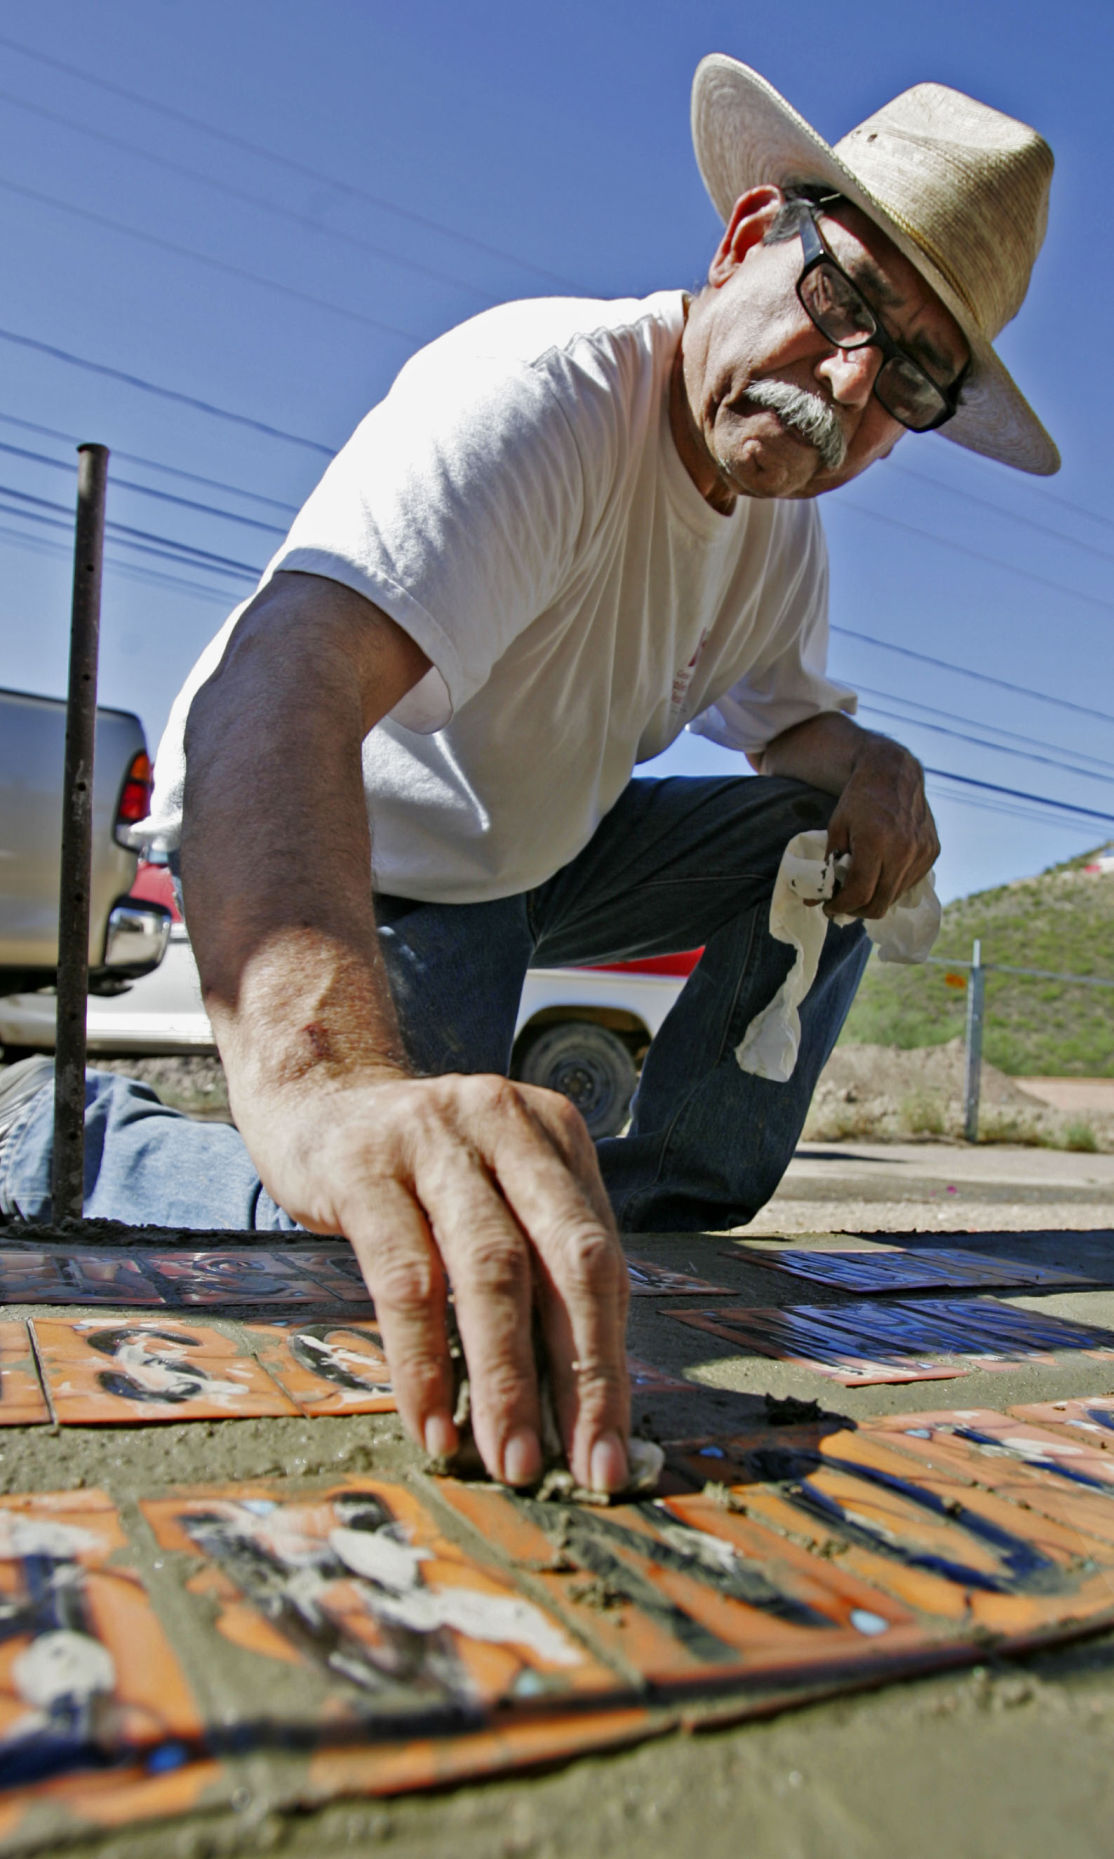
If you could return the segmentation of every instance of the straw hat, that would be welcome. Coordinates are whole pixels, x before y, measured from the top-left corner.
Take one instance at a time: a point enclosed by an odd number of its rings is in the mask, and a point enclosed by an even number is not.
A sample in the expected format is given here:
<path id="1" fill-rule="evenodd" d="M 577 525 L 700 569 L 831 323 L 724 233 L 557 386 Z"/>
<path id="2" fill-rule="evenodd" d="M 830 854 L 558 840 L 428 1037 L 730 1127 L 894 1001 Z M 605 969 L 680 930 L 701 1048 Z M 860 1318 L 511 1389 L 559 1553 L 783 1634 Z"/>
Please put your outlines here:
<path id="1" fill-rule="evenodd" d="M 757 72 L 726 56 L 715 53 L 700 62 L 693 85 L 692 122 L 695 154 L 708 192 L 725 221 L 740 194 L 759 184 L 820 183 L 845 196 L 876 223 L 923 277 L 962 328 L 973 358 L 958 412 L 941 430 L 943 437 L 1027 472 L 1050 475 L 1060 467 L 1058 450 L 995 353 L 991 341 L 1020 308 L 1045 231 L 1053 158 L 1049 147 L 1033 129 L 948 87 L 926 82 L 903 93 L 830 147 Z"/>

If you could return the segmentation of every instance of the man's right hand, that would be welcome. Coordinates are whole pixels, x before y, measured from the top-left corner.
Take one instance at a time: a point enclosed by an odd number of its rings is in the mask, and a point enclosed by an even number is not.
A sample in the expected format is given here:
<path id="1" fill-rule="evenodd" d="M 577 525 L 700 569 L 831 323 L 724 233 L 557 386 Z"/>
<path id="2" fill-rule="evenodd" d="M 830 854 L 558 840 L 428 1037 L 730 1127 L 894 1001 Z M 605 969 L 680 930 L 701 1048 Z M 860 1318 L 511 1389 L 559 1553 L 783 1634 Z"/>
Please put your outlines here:
<path id="1" fill-rule="evenodd" d="M 245 1135 L 269 1191 L 309 1231 L 344 1234 L 352 1244 L 376 1307 L 401 1415 L 409 1430 L 433 1454 L 448 1454 L 458 1442 L 453 1419 L 453 1377 L 446 1336 L 446 1300 L 450 1284 L 470 1379 L 472 1425 L 477 1445 L 490 1475 L 513 1485 L 529 1483 L 542 1472 L 541 1426 L 531 1313 L 539 1312 L 559 1426 L 576 1481 L 609 1492 L 626 1483 L 629 1409 L 625 1353 L 627 1270 L 586 1127 L 574 1107 L 559 1094 L 488 1075 L 410 1078 L 392 1070 L 320 1088 L 309 1082 L 248 1108 Z"/>
<path id="2" fill-rule="evenodd" d="M 352 1242 L 377 1308 L 401 1412 L 409 1429 L 435 1454 L 451 1451 L 456 1439 L 445 1311 L 450 1284 L 469 1373 L 475 1437 L 489 1472 L 512 1483 L 528 1483 L 540 1470 L 539 1399 L 533 1355 L 533 1309 L 539 1310 L 561 1435 L 578 1482 L 613 1491 L 625 1483 L 628 1404 L 624 1342 L 627 1272 L 589 1137 L 578 1112 L 557 1094 L 487 1076 L 411 1077 L 380 953 L 373 913 L 369 827 L 361 766 L 362 739 L 430 669 L 426 655 L 390 618 L 353 590 L 312 575 L 283 573 L 267 584 L 241 616 L 216 672 L 195 697 L 189 714 L 182 873 L 187 919 L 238 1125 L 262 1180 L 274 1199 L 310 1231 L 343 1234 Z"/>

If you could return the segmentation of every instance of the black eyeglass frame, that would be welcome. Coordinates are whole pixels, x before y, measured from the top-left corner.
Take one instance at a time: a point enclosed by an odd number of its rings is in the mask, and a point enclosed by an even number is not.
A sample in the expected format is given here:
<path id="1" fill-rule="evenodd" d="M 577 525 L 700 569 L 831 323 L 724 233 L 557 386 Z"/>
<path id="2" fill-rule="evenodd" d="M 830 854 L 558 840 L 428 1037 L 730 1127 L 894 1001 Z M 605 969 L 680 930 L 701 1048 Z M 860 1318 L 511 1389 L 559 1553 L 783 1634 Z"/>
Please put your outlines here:
<path id="1" fill-rule="evenodd" d="M 804 263 L 796 284 L 797 297 L 813 325 L 834 346 L 846 351 L 872 346 L 879 347 L 884 360 L 871 390 L 886 411 L 909 431 L 926 432 L 936 430 L 952 418 L 958 409 L 961 390 L 969 368 L 968 363 L 948 387 L 936 382 L 913 356 L 890 337 L 879 316 L 859 287 L 838 262 L 828 247 L 816 223 L 816 213 L 824 203 L 801 199 L 805 212 L 798 227 Z M 852 341 L 840 341 L 825 327 L 806 300 L 804 288 L 807 277 L 822 264 L 832 269 L 864 311 L 864 319 L 873 325 L 872 332 Z M 887 364 L 897 361 L 923 380 L 942 405 L 939 414 L 922 425 L 915 425 L 890 405 L 882 388 Z"/>

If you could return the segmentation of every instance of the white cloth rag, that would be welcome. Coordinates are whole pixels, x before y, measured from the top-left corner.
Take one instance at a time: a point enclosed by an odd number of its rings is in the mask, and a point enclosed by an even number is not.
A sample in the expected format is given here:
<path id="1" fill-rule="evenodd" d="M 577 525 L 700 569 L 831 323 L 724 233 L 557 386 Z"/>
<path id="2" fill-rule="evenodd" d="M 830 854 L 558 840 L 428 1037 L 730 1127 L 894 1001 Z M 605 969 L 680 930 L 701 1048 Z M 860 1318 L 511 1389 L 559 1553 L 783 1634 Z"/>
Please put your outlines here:
<path id="1" fill-rule="evenodd" d="M 734 1054 L 741 1069 L 775 1082 L 786 1082 L 794 1071 L 800 1043 L 799 1007 L 813 984 L 829 920 L 818 904 L 835 896 L 851 855 L 827 856 L 824 830 L 801 832 L 790 841 L 782 857 L 771 900 L 769 927 L 772 937 L 795 948 L 795 963 L 772 1001 L 753 1018 Z M 864 922 L 882 961 L 922 963 L 929 954 L 940 928 L 941 909 L 931 872 L 903 894 L 882 918 Z M 836 924 L 848 924 L 852 917 L 835 916 Z"/>

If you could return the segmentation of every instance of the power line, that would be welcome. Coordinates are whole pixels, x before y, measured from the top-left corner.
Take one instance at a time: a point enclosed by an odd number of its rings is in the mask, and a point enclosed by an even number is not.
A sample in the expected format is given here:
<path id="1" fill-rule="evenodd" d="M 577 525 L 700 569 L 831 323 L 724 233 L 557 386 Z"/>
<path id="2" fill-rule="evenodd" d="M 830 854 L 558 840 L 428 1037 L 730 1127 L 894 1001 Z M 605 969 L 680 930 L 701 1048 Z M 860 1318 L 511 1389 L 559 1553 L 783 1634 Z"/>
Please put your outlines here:
<path id="1" fill-rule="evenodd" d="M 207 123 L 174 106 L 159 102 L 107 79 L 94 76 L 76 66 L 36 50 L 12 38 L 0 35 L 0 44 L 32 60 L 115 95 L 240 150 L 272 162 L 311 181 L 368 204 L 518 268 L 579 294 L 578 287 L 558 274 L 484 242 L 351 183 L 314 168 L 294 158 Z"/>
<path id="2" fill-rule="evenodd" d="M 246 564 L 241 564 L 177 542 L 170 538 L 149 537 L 149 532 L 131 530 L 127 526 L 106 522 L 106 530 L 125 547 L 208 572 L 232 576 L 237 579 L 258 578 L 258 570 Z M 71 533 L 74 519 L 65 506 L 0 486 L 0 495 L 15 498 L 22 508 L 0 504 L 0 512 Z M 41 508 L 27 508 L 30 503 Z M 50 512 L 64 512 L 61 517 Z"/>
<path id="3" fill-rule="evenodd" d="M 988 792 L 1036 804 L 1041 807 L 1102 821 L 1107 824 L 1114 824 L 1114 813 L 1086 808 L 994 784 L 942 770 L 929 768 L 925 766 L 925 774 Z"/>
<path id="4" fill-rule="evenodd" d="M 496 301 L 492 293 L 454 274 L 410 258 L 358 236 L 324 224 L 316 218 L 256 194 L 120 137 L 0 90 L 0 101 L 69 130 L 141 159 L 165 171 L 181 176 L 215 191 L 222 195 L 291 222 L 319 236 L 336 241 L 438 282 L 466 290 L 490 304 Z"/>
<path id="5" fill-rule="evenodd" d="M 889 471 L 914 479 L 948 495 L 960 498 L 966 505 L 976 505 L 1023 526 L 1030 532 L 1036 531 L 1108 562 L 1114 562 L 1114 553 L 1083 542 L 1050 525 L 1034 521 L 1031 517 L 1018 510 L 1013 510 L 990 499 L 974 495 L 961 486 L 948 484 L 932 475 L 895 461 L 890 461 Z M 1092 516 L 1092 520 L 1105 521 L 1080 507 L 1069 504 L 1065 505 L 1085 516 Z M 1061 503 L 1067 503 L 1062 499 L 1056 499 Z"/>
<path id="6" fill-rule="evenodd" d="M 149 543 L 157 543 L 188 554 L 196 559 L 197 565 L 212 564 L 240 573 L 258 576 L 259 568 L 172 538 L 160 536 L 110 519 L 105 522 L 105 531 L 121 538 L 132 538 Z M 21 503 L 33 505 L 41 509 L 68 515 L 68 507 L 56 501 L 45 499 L 10 486 L 0 484 L 0 494 L 13 498 Z"/>
<path id="7" fill-rule="evenodd" d="M 1107 723 L 1114 723 L 1114 715 L 1041 692 L 908 648 L 844 626 L 833 624 L 829 630 L 910 659 L 1042 702 L 1094 718 Z"/>
<path id="8" fill-rule="evenodd" d="M 1090 835 L 1093 831 L 1092 827 L 1082 822 L 1073 823 L 1068 820 L 1050 819 L 1047 813 L 1022 805 L 1011 804 L 1007 801 L 988 799 L 966 792 L 941 792 L 933 785 L 930 790 L 937 798 L 946 799 L 950 804 L 965 806 L 981 812 L 999 815 L 1047 827 L 1055 826 L 1056 830 Z"/>
<path id="9" fill-rule="evenodd" d="M 47 206 L 173 255 L 208 267 L 220 273 L 371 328 L 409 344 L 421 345 L 422 337 L 356 309 L 260 274 L 159 235 L 133 227 L 100 212 L 80 206 L 47 193 L 0 177 L 0 188 L 37 204 Z"/>
<path id="10" fill-rule="evenodd" d="M 208 504 L 118 477 L 113 477 L 110 484 L 113 488 L 122 489 L 176 506 L 181 507 L 278 536 L 284 536 L 287 532 L 285 527 L 271 524 Z M 75 464 L 0 441 L 0 452 L 29 460 L 72 475 L 76 472 Z"/>
<path id="11" fill-rule="evenodd" d="M 269 506 L 292 517 L 297 513 L 298 506 L 257 492 L 140 455 L 112 447 L 113 460 L 137 464 L 170 476 L 179 478 Z M 83 442 L 77 435 L 0 412 L 0 422 L 45 437 L 52 438 L 75 447 Z"/>
<path id="12" fill-rule="evenodd" d="M 215 602 L 227 602 L 227 594 L 222 590 L 119 558 L 106 548 L 105 565 L 128 579 L 185 593 L 193 598 L 203 599 L 211 606 Z M 72 562 L 72 549 L 45 536 L 26 534 L 0 523 L 0 537 L 18 546 L 67 563 Z M 58 528 L 69 529 L 69 525 L 57 524 Z M 21 517 L 33 513 L 17 512 Z"/>
<path id="13" fill-rule="evenodd" d="M 889 525 L 916 537 L 953 550 L 967 558 L 1021 577 L 1036 585 L 1107 612 L 1114 611 L 1114 602 L 1036 574 L 1026 568 L 974 549 L 953 539 L 922 528 L 843 496 L 840 500 L 840 507 Z"/>
<path id="14" fill-rule="evenodd" d="M 879 698 L 887 702 L 897 702 L 907 708 L 933 716 L 946 718 L 951 725 L 962 724 L 989 729 L 995 734 L 1021 744 L 1026 753 L 1034 748 L 1063 753 L 1063 745 L 1045 742 L 1027 733 L 1020 733 L 1004 729 L 1000 726 L 957 715 L 952 711 L 928 705 L 901 694 L 873 689 L 854 679 L 854 688 L 857 694 Z M 1076 750 L 1077 755 L 1097 766 L 1100 770 L 1114 774 L 1114 762 Z M 981 739 L 982 746 L 997 748 L 1004 745 Z M 917 718 L 901 716 L 898 720 L 915 724 Z"/>
<path id="15" fill-rule="evenodd" d="M 78 356 L 71 352 L 17 332 L 0 328 L 0 339 L 43 354 L 72 366 L 121 382 L 136 389 L 261 433 L 267 436 L 300 446 L 330 459 L 334 456 L 335 448 L 206 401 L 186 393 L 164 387 L 122 370 Z"/>
<path id="16" fill-rule="evenodd" d="M 1109 782 L 1109 777 L 1033 751 L 992 743 L 983 738 L 942 725 L 907 717 L 867 704 L 867 712 L 893 722 L 909 724 L 914 727 L 1017 758 L 1050 766 L 1085 779 Z"/>

